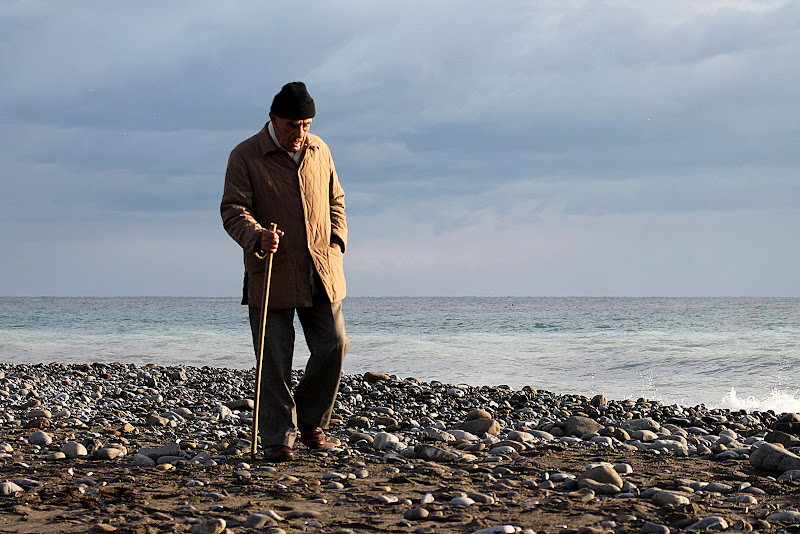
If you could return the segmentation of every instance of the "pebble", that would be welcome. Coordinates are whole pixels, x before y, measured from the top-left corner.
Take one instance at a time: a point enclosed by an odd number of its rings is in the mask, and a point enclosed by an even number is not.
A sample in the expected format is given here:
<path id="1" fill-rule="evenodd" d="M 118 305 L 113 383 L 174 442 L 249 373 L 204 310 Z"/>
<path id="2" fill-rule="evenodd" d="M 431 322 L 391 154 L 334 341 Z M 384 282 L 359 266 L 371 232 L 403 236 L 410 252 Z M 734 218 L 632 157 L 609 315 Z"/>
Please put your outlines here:
<path id="1" fill-rule="evenodd" d="M 783 522 L 788 523 L 800 523 L 800 512 L 793 510 L 786 511 L 781 511 L 770 514 L 766 518 L 767 521 Z"/>
<path id="2" fill-rule="evenodd" d="M 117 448 L 113 447 L 104 447 L 94 452 L 94 457 L 100 460 L 112 460 L 122 455 L 123 455 L 123 451 Z"/>
<path id="3" fill-rule="evenodd" d="M 133 465 L 143 467 L 153 467 L 157 464 L 153 459 L 143 454 L 138 453 L 133 456 L 132 461 Z"/>
<path id="4" fill-rule="evenodd" d="M 415 507 L 410 509 L 404 513 L 404 519 L 415 521 L 424 519 L 429 516 L 429 512 L 427 509 L 419 507 Z"/>
<path id="5" fill-rule="evenodd" d="M 588 488 L 583 488 L 572 492 L 567 495 L 571 498 L 583 502 L 588 502 L 594 499 L 596 495 L 594 491 Z"/>
<path id="6" fill-rule="evenodd" d="M 212 519 L 198 524 L 192 527 L 191 532 L 193 534 L 221 534 L 226 528 L 226 520 L 219 518 L 215 519 Z"/>
<path id="7" fill-rule="evenodd" d="M 35 445 L 46 446 L 52 444 L 52 438 L 49 434 L 45 432 L 40 430 L 33 433 L 28 439 L 28 443 Z"/>
<path id="8" fill-rule="evenodd" d="M 660 491 L 651 498 L 652 502 L 661 506 L 676 506 L 690 503 L 690 499 L 687 497 L 673 493 L 664 491 Z"/>
<path id="9" fill-rule="evenodd" d="M 272 510 L 262 510 L 256 513 L 263 515 L 277 522 L 281 522 L 285 520 L 281 515 Z"/>
<path id="10" fill-rule="evenodd" d="M 257 529 L 261 529 L 269 525 L 273 525 L 273 520 L 266 515 L 259 513 L 253 513 L 245 520 L 244 525 L 246 528 Z"/>
<path id="11" fill-rule="evenodd" d="M 590 418 L 581 416 L 568 416 L 563 423 L 563 431 L 566 436 L 581 436 L 598 432 L 599 430 L 603 428 L 603 425 Z"/>
<path id="12" fill-rule="evenodd" d="M 723 494 L 728 494 L 734 491 L 733 487 L 727 484 L 715 482 L 711 482 L 704 486 L 703 490 L 709 492 L 715 492 Z"/>
<path id="13" fill-rule="evenodd" d="M 798 480 L 800 480 L 800 469 L 792 469 L 784 472 L 776 479 L 780 482 Z"/>
<path id="14" fill-rule="evenodd" d="M 89 454 L 86 448 L 83 444 L 72 441 L 68 441 L 61 447 L 61 452 L 64 453 L 66 458 L 72 459 L 76 458 L 80 456 L 85 456 Z"/>
<path id="15" fill-rule="evenodd" d="M 800 457 L 785 449 L 770 443 L 765 442 L 757 447 L 751 454 L 749 458 L 750 464 L 754 467 L 761 470 L 781 473 L 792 470 L 800 470 Z"/>
<path id="16" fill-rule="evenodd" d="M 707 531 L 712 530 L 717 531 L 726 530 L 728 527 L 728 523 L 723 517 L 712 516 L 701 519 L 687 527 L 687 530 L 692 531 Z"/>
<path id="17" fill-rule="evenodd" d="M 735 503 L 749 506 L 758 504 L 758 500 L 752 495 L 748 495 L 742 494 L 744 495 L 737 495 L 732 497 L 728 500 Z"/>
<path id="18" fill-rule="evenodd" d="M 643 525 L 641 531 L 642 534 L 670 534 L 670 530 L 668 526 L 649 522 Z"/>
<path id="19" fill-rule="evenodd" d="M 514 534 L 518 531 L 514 526 L 510 525 L 504 525 L 498 526 L 485 528 L 474 531 L 470 534 Z"/>
<path id="20" fill-rule="evenodd" d="M 0 495 L 5 496 L 14 495 L 19 492 L 23 492 L 25 490 L 20 486 L 13 482 L 7 481 L 3 481 L 5 482 L 0 483 Z"/>
<path id="21" fill-rule="evenodd" d="M 600 483 L 613 485 L 620 489 L 622 488 L 623 484 L 622 478 L 612 465 L 603 462 L 602 464 L 590 467 L 582 474 L 578 478 L 579 483 L 583 480 L 588 479 Z"/>
<path id="22" fill-rule="evenodd" d="M 319 512 L 312 510 L 295 510 L 290 512 L 286 514 L 286 519 L 288 520 L 300 518 L 309 519 L 317 519 L 321 518 L 323 514 Z"/>

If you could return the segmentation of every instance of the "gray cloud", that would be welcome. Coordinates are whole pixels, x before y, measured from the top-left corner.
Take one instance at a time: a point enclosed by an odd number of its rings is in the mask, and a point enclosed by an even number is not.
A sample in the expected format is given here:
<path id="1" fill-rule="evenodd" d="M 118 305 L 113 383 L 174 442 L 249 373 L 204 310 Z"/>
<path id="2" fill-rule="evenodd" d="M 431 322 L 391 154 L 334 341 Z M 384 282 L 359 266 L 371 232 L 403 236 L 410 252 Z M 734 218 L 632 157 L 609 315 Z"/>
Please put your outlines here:
<path id="1" fill-rule="evenodd" d="M 262 127 L 272 96 L 286 80 L 305 79 L 319 106 L 313 129 L 331 145 L 347 196 L 354 235 L 350 283 L 359 294 L 417 293 L 445 288 L 453 295 L 470 275 L 474 294 L 511 293 L 514 286 L 530 294 L 704 294 L 747 291 L 800 294 L 800 286 L 772 270 L 800 266 L 785 244 L 793 239 L 791 220 L 800 212 L 799 152 L 800 74 L 792 67 L 800 56 L 800 5 L 791 1 L 685 0 L 642 2 L 609 0 L 601 2 L 407 3 L 398 4 L 320 3 L 300 17 L 294 5 L 138 2 L 134 4 L 22 2 L 0 4 L 0 65 L 5 77 L 0 89 L 0 217 L 5 229 L 0 244 L 8 257 L 26 258 L 30 247 L 42 247 L 54 225 L 71 246 L 62 251 L 76 267 L 88 256 L 98 268 L 77 269 L 63 284 L 84 288 L 99 279 L 104 251 L 120 256 L 114 243 L 159 244 L 136 260 L 144 263 L 191 238 L 200 249 L 227 250 L 226 236 L 219 230 L 217 209 L 227 155 L 234 145 Z M 181 281 L 177 259 L 130 290 L 145 293 L 228 294 L 229 280 L 190 285 Z M 471 259 L 480 221 L 493 231 L 490 245 L 473 271 L 453 276 L 454 259 Z M 6 266 L 0 294 L 14 294 L 33 281 L 27 260 Z M 657 242 L 633 234 L 643 226 L 679 252 L 680 261 L 647 262 L 641 258 L 661 258 Z M 709 271 L 705 249 L 746 267 L 723 277 Z M 530 240 L 548 255 L 547 265 L 521 254 L 520 242 Z M 500 265 L 509 284 L 473 282 Z M 240 269 L 235 249 L 222 271 L 228 276 Z M 693 221 L 697 231 L 669 233 L 685 219 Z M 771 236 L 769 241 L 746 229 L 745 221 Z M 724 246 L 751 251 L 745 262 Z M 426 237 L 418 242 L 406 236 L 412 227 Z M 771 284 L 752 282 L 769 271 Z M 661 276 L 639 276 L 650 269 Z"/>

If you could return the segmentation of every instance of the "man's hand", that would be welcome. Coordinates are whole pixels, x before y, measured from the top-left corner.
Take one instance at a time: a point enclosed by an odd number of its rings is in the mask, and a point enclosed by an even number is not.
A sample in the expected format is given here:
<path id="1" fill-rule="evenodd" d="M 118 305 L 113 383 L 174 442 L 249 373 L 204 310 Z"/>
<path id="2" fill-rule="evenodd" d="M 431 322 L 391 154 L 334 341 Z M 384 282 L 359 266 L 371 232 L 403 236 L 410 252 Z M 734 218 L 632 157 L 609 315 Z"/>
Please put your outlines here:
<path id="1" fill-rule="evenodd" d="M 337 251 L 341 252 L 341 248 L 339 244 L 340 243 L 334 242 L 332 243 L 331 243 L 330 247 L 337 250 Z"/>
<path id="2" fill-rule="evenodd" d="M 275 253 L 278 249 L 280 237 L 284 235 L 283 230 L 278 229 L 274 232 L 264 229 L 261 234 L 261 250 L 266 253 Z"/>

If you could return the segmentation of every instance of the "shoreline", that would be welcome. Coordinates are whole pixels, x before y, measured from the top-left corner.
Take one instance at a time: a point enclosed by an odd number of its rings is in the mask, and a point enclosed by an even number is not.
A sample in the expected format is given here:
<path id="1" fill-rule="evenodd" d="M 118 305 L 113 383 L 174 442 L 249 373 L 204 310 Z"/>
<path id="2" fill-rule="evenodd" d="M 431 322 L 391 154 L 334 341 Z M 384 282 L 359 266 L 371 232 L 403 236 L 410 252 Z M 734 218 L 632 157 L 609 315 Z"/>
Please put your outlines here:
<path id="1" fill-rule="evenodd" d="M 503 387 L 457 385 L 401 379 L 380 373 L 344 375 L 329 434 L 341 444 L 323 453 L 295 445 L 297 459 L 283 464 L 250 461 L 249 445 L 252 369 L 91 363 L 87 364 L 0 364 L 0 532 L 233 532 L 313 532 L 346 534 L 356 532 L 471 533 L 484 531 L 539 533 L 645 532 L 662 533 L 704 529 L 779 532 L 799 523 L 800 471 L 800 417 L 796 415 L 666 405 L 645 399 L 617 400 Z"/>

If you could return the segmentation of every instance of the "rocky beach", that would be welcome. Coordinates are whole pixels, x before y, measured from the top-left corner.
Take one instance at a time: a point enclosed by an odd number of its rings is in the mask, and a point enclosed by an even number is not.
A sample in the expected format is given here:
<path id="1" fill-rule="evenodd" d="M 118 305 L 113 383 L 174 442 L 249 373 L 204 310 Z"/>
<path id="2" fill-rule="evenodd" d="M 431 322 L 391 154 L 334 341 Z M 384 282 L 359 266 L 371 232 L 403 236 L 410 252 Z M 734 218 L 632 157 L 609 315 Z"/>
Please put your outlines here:
<path id="1" fill-rule="evenodd" d="M 116 532 L 121 533 L 355 533 L 378 532 L 429 533 L 549 533 L 800 532 L 800 415 L 737 411 L 670 405 L 642 398 L 613 400 L 536 390 L 535 384 L 521 389 L 426 382 L 378 373 L 344 375 L 329 435 L 339 445 L 321 452 L 296 445 L 296 460 L 276 465 L 250 456 L 253 371 L 220 368 L 96 364 L 0 365 L 0 533 Z"/>

